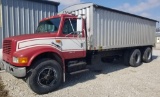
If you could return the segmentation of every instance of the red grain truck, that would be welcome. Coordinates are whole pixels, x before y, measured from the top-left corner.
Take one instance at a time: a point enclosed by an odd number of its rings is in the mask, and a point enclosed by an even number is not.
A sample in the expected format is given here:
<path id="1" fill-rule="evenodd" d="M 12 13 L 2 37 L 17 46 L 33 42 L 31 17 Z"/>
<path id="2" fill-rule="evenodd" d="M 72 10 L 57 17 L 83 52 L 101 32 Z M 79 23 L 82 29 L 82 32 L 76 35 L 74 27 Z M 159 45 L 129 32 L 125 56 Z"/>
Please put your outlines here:
<path id="1" fill-rule="evenodd" d="M 58 88 L 61 84 L 65 80 L 66 74 L 74 74 L 86 71 L 89 69 L 88 66 L 93 67 L 97 67 L 91 69 L 97 69 L 100 67 L 101 61 L 113 62 L 115 58 L 119 57 L 123 58 L 125 65 L 129 65 L 135 67 L 139 66 L 144 62 L 148 63 L 152 61 L 152 48 L 155 44 L 156 20 L 151 19 L 120 11 L 108 8 L 98 5 L 91 3 L 85 3 L 71 6 L 63 10 L 61 13 L 66 12 L 70 14 L 61 14 L 44 19 L 40 21 L 37 29 L 34 34 L 23 35 L 11 37 L 4 39 L 3 44 L 3 60 L 0 68 L 5 70 L 10 73 L 14 76 L 19 78 L 23 78 L 27 79 L 27 82 L 31 89 L 38 94 L 42 94 L 50 92 Z"/>

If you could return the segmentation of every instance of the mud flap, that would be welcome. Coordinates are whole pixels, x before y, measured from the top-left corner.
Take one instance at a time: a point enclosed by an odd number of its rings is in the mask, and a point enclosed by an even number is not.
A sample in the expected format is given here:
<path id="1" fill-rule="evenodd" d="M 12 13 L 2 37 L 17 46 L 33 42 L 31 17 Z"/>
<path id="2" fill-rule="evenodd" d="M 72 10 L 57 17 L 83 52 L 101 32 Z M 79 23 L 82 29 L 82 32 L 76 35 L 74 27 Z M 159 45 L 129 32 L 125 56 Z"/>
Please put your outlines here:
<path id="1" fill-rule="evenodd" d="M 96 72 L 102 72 L 103 68 L 103 64 L 101 60 L 101 54 L 95 54 L 97 55 L 93 55 L 91 61 L 91 65 L 90 70 Z"/>

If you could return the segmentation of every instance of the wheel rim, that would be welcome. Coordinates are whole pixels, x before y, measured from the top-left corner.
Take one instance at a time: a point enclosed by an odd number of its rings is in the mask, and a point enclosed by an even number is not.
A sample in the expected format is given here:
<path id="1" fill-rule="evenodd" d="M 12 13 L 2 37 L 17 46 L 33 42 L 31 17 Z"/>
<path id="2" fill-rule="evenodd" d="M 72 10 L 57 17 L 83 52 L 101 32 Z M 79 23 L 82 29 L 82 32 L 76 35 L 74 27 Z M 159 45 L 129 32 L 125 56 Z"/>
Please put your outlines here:
<path id="1" fill-rule="evenodd" d="M 138 63 L 140 62 L 140 55 L 137 53 L 134 57 L 134 58 L 137 64 Z"/>
<path id="2" fill-rule="evenodd" d="M 44 69 L 40 72 L 38 77 L 38 81 L 40 85 L 49 86 L 54 86 L 52 85 L 56 84 L 57 78 L 57 71 L 53 68 L 46 68 Z"/>

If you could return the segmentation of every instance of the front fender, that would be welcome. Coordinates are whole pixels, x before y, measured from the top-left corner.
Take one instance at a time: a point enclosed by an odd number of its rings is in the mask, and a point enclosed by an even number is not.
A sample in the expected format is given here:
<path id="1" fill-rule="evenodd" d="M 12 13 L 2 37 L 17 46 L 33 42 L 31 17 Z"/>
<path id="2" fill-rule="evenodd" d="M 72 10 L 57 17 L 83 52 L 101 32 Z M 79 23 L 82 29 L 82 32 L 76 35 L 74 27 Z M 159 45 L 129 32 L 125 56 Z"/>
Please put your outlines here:
<path id="1" fill-rule="evenodd" d="M 27 57 L 28 59 L 28 63 L 26 64 L 13 64 L 16 66 L 30 66 L 32 62 L 34 59 L 35 58 L 39 55 L 46 52 L 51 52 L 55 53 L 61 57 L 63 60 L 63 56 L 62 53 L 58 50 L 48 46 L 45 46 L 41 47 L 35 47 L 29 48 L 15 52 L 13 55 L 15 57 Z"/>

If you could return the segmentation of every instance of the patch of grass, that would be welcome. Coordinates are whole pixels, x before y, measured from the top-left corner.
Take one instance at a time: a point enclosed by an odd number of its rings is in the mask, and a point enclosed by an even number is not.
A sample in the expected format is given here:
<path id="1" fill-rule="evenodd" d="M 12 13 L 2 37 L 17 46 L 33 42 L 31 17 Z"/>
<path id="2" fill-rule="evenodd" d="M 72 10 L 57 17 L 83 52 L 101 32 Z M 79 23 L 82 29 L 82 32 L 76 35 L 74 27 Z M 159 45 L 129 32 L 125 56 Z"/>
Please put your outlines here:
<path id="1" fill-rule="evenodd" d="M 8 95 L 8 91 L 4 89 L 5 87 L 3 84 L 1 77 L 0 78 L 0 97 L 10 97 Z"/>

